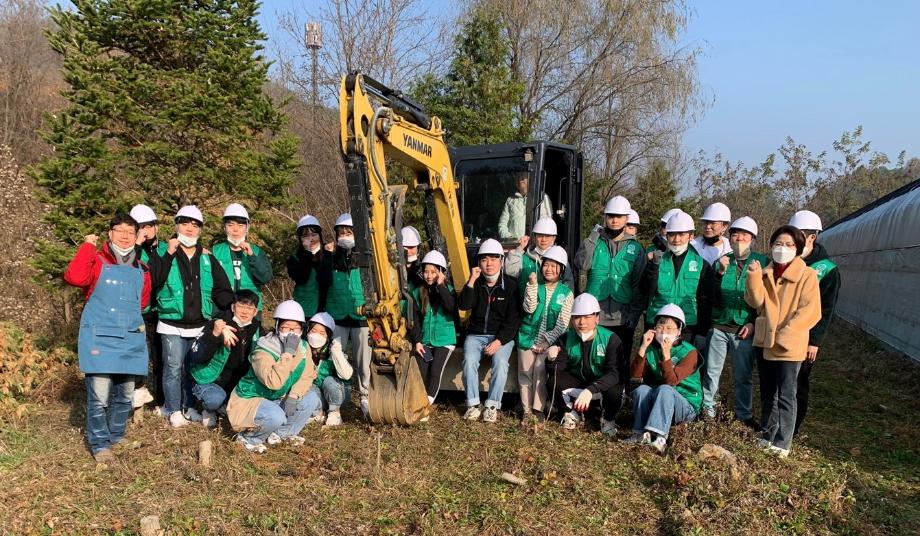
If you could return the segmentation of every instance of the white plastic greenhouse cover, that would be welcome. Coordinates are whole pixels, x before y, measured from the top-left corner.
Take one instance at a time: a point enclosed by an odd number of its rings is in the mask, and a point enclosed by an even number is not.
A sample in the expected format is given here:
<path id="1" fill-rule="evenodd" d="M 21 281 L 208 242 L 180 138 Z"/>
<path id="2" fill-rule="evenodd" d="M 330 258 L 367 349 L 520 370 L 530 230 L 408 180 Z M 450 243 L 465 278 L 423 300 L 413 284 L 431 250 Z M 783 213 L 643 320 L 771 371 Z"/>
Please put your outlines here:
<path id="1" fill-rule="evenodd" d="M 916 180 L 835 223 L 819 235 L 819 241 L 827 248 L 829 256 L 839 267 L 841 278 L 841 285 L 836 311 L 839 316 L 916 360 L 920 361 L 920 180 Z"/>

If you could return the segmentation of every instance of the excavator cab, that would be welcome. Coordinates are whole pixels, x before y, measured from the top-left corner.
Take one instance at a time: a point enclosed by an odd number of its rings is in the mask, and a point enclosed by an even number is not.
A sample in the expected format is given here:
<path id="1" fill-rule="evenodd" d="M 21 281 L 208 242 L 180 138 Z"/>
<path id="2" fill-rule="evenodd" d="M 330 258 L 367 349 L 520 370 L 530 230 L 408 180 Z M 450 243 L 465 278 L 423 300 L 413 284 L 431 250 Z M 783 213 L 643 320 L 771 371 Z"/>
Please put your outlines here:
<path id="1" fill-rule="evenodd" d="M 450 150 L 453 173 L 460 190 L 459 199 L 463 231 L 470 266 L 476 266 L 476 254 L 483 240 L 497 238 L 507 250 L 517 248 L 522 234 L 530 235 L 534 224 L 540 217 L 551 216 L 557 224 L 558 234 L 556 243 L 566 249 L 570 259 L 574 258 L 581 241 L 582 195 L 582 155 L 575 147 L 547 141 L 458 147 Z M 441 388 L 447 390 L 463 390 L 462 373 L 462 351 L 454 351 L 442 375 Z M 516 353 L 511 358 L 505 392 L 517 392 Z M 487 391 L 492 366 L 480 366 L 481 391 Z M 454 281 L 455 288 L 460 289 L 465 282 Z"/>
<path id="2" fill-rule="evenodd" d="M 457 147 L 450 150 L 454 176 L 460 187 L 459 197 L 464 236 L 467 240 L 467 250 L 472 266 L 480 243 L 489 238 L 499 239 L 506 249 L 517 248 L 521 236 L 530 234 L 534 224 L 540 217 L 551 216 L 556 222 L 559 232 L 556 243 L 566 249 L 572 259 L 581 241 L 582 187 L 582 155 L 575 147 L 546 141 Z"/>

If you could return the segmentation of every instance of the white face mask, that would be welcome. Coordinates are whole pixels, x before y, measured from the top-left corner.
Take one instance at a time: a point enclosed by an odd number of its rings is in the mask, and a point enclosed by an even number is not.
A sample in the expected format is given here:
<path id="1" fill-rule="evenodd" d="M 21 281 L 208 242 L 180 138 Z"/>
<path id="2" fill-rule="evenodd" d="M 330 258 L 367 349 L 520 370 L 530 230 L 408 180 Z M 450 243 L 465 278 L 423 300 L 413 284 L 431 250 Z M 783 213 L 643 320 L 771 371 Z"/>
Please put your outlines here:
<path id="1" fill-rule="evenodd" d="M 241 244 L 245 242 L 245 235 L 243 238 L 235 239 L 228 236 L 227 235 L 227 239 L 228 243 L 235 247 L 240 247 Z"/>
<path id="2" fill-rule="evenodd" d="M 409 255 L 407 258 L 407 262 L 411 263 L 415 262 L 418 258 L 418 255 Z"/>
<path id="3" fill-rule="evenodd" d="M 499 273 L 497 273 L 493 275 L 489 275 L 482 273 L 484 274 L 482 274 L 486 281 L 490 283 L 493 283 L 497 281 L 499 277 Z"/>
<path id="4" fill-rule="evenodd" d="M 793 260 L 796 256 L 796 249 L 780 246 L 774 246 L 772 250 L 772 260 L 778 264 L 787 264 Z"/>
<path id="5" fill-rule="evenodd" d="M 594 339 L 593 338 L 595 334 L 595 330 L 590 330 L 592 331 L 585 332 L 577 331 L 578 334 L 582 342 L 586 342 L 592 339 Z"/>
<path id="6" fill-rule="evenodd" d="M 678 335 L 671 334 L 667 333 L 657 333 L 656 331 L 655 337 L 659 344 L 672 343 L 678 339 Z"/>
<path id="7" fill-rule="evenodd" d="M 542 257 L 546 252 L 547 250 L 542 249 L 536 246 L 535 245 L 533 249 L 535 253 Z"/>
<path id="8" fill-rule="evenodd" d="M 345 249 L 353 249 L 355 246 L 355 240 L 352 238 L 339 238 L 337 241 L 337 245 Z"/>
<path id="9" fill-rule="evenodd" d="M 308 344 L 313 348 L 318 349 L 324 347 L 327 341 L 327 337 L 325 335 L 318 333 L 312 332 L 307 335 Z"/>
<path id="10" fill-rule="evenodd" d="M 669 244 L 668 248 L 671 253 L 676 256 L 680 256 L 686 252 L 690 244 L 686 244 L 678 246 L 673 245 Z"/>
<path id="11" fill-rule="evenodd" d="M 110 242 L 110 245 L 113 251 L 122 257 L 129 255 L 134 250 L 134 246 L 127 248 L 121 248 L 114 243 L 115 242 Z"/>
<path id="12" fill-rule="evenodd" d="M 181 234 L 177 234 L 177 238 L 181 245 L 188 248 L 195 247 L 198 241 L 198 237 L 191 237 Z"/>
<path id="13" fill-rule="evenodd" d="M 245 323 L 241 321 L 238 317 L 234 315 L 233 318 L 233 322 L 235 322 L 238 326 L 242 328 L 247 326 L 251 324 L 251 320 Z"/>
<path id="14" fill-rule="evenodd" d="M 731 248 L 735 256 L 739 258 L 745 258 L 750 250 L 751 243 L 731 242 Z"/>

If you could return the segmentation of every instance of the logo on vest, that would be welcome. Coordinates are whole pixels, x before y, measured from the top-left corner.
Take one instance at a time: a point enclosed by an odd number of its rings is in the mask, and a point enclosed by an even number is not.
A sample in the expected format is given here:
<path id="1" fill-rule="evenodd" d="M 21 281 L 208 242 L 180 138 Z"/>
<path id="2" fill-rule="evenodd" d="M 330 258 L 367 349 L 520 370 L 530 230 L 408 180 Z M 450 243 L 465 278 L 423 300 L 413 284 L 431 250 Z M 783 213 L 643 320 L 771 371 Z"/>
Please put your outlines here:
<path id="1" fill-rule="evenodd" d="M 688 265 L 688 269 L 690 272 L 694 272 L 698 271 L 699 265 L 698 267 L 698 262 L 695 260 L 691 260 Z"/>
<path id="2" fill-rule="evenodd" d="M 596 351 L 596 355 L 598 356 L 602 356 L 605 354 L 605 350 L 603 347 L 599 346 L 598 346 Z"/>
<path id="3" fill-rule="evenodd" d="M 632 254 L 634 254 L 636 248 L 634 244 L 629 244 L 627 248 L 627 253 Z"/>
<path id="4" fill-rule="evenodd" d="M 817 273 L 818 276 L 822 276 L 825 270 L 825 266 L 823 265 L 819 265 L 818 267 L 814 268 Z"/>

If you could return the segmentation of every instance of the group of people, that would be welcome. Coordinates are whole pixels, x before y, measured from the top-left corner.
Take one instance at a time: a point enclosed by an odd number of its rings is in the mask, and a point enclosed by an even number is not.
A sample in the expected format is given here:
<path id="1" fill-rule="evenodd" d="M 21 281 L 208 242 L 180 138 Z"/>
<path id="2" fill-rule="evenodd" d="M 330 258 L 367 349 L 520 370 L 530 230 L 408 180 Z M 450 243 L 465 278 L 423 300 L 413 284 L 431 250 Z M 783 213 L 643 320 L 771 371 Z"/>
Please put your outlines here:
<path id="1" fill-rule="evenodd" d="M 400 230 L 409 279 L 404 308 L 408 322 L 408 337 L 431 404 L 438 395 L 445 367 L 459 340 L 457 315 L 468 314 L 463 347 L 464 420 L 494 422 L 499 418 L 513 350 L 517 348 L 521 422 L 559 421 L 564 429 L 575 429 L 597 412 L 602 433 L 617 437 L 616 415 L 627 399 L 633 407 L 632 435 L 624 440 L 665 451 L 672 424 L 716 415 L 719 381 L 724 363 L 731 354 L 734 383 L 734 417 L 758 432 L 763 448 L 785 458 L 807 410 L 810 373 L 828 325 L 840 283 L 838 271 L 816 239 L 823 226 L 816 214 L 802 210 L 771 235 L 769 257 L 752 249 L 760 230 L 750 216 L 732 220 L 728 207 L 718 202 L 705 209 L 699 237 L 692 216 L 674 208 L 663 216 L 653 242 L 646 248 L 635 238 L 640 221 L 626 198 L 617 195 L 604 206 L 604 219 L 582 243 L 572 262 L 557 240 L 557 225 L 551 216 L 540 217 L 512 250 L 493 238 L 480 243 L 469 280 L 456 290 L 448 278 L 448 260 L 436 249 L 422 254 L 420 233 L 410 226 Z M 281 442 L 303 443 L 300 431 L 312 420 L 335 426 L 342 424 L 340 409 L 354 391 L 366 416 L 371 373 L 367 320 L 358 313 L 365 300 L 360 274 L 352 258 L 355 242 L 352 218 L 346 213 L 337 218 L 329 241 L 316 217 L 305 215 L 296 226 L 297 247 L 285 265 L 294 285 L 293 297 L 274 308 L 272 329 L 262 327 L 262 287 L 274 277 L 267 254 L 248 240 L 250 219 L 245 207 L 232 203 L 223 214 L 224 237 L 207 250 L 199 242 L 205 217 L 191 205 L 177 211 L 174 237 L 162 242 L 155 212 L 143 204 L 112 220 L 107 242 L 99 249 L 96 236 L 88 235 L 64 274 L 67 282 L 84 290 L 87 300 L 80 326 L 79 355 L 87 386 L 87 441 L 99 462 L 112 460 L 112 447 L 123 437 L 130 408 L 153 402 L 174 428 L 197 422 L 213 428 L 224 415 L 242 446 L 255 453 Z M 762 425 L 752 413 L 753 364 L 759 367 Z M 485 402 L 481 402 L 481 367 L 491 368 Z M 644 319 L 640 346 L 633 352 L 635 331 Z"/>

